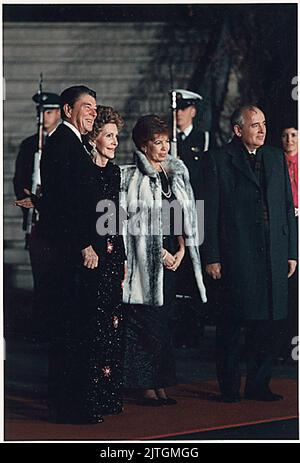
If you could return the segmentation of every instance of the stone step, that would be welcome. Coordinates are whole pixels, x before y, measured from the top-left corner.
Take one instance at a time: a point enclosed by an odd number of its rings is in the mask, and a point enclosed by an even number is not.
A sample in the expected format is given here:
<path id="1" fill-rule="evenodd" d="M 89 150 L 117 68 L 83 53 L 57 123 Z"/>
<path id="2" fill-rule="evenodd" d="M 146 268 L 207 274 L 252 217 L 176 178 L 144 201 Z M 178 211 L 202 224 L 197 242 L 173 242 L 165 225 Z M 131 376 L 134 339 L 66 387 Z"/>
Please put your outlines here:
<path id="1" fill-rule="evenodd" d="M 115 41 L 117 37 L 124 40 L 129 40 L 138 36 L 141 40 L 149 40 L 156 37 L 159 32 L 165 29 L 165 23 L 159 23 L 155 22 L 147 23 L 128 22 L 116 23 L 75 23 L 58 23 L 44 22 L 26 23 L 19 22 L 17 23 L 4 23 L 3 32 L 4 41 L 22 40 L 20 41 L 34 40 L 38 37 L 40 41 L 46 43 L 50 40 L 60 41 L 65 40 L 77 40 L 85 33 L 90 41 L 98 41 L 100 36 L 103 41 Z"/>
<path id="2" fill-rule="evenodd" d="M 3 229 L 4 239 L 6 241 L 10 241 L 15 240 L 20 241 L 24 240 L 24 232 L 22 229 L 22 220 L 21 215 L 19 219 L 15 218 L 7 217 L 5 217 L 3 226 L 4 230 Z"/>
<path id="3" fill-rule="evenodd" d="M 25 290 L 33 290 L 33 281 L 31 269 L 30 265 L 14 264 L 5 264 L 5 270 L 6 284 L 11 288 L 21 288 Z"/>
<path id="4" fill-rule="evenodd" d="M 128 84 L 131 79 L 125 80 L 127 79 L 117 80 L 112 84 L 109 78 L 104 79 L 97 77 L 94 79 L 89 78 L 89 84 L 97 93 L 98 99 L 108 101 L 111 93 L 114 99 L 122 95 L 122 99 L 129 98 L 130 94 L 128 91 Z M 32 90 L 34 91 L 32 87 L 32 79 L 27 81 L 22 79 L 18 80 L 9 80 L 6 86 L 5 98 L 5 102 L 9 101 L 11 102 L 15 101 L 20 107 L 24 105 L 27 108 L 35 106 L 31 98 Z M 53 93 L 61 93 L 63 88 L 61 83 L 65 80 L 65 76 L 51 78 L 49 76 L 44 86 L 44 87 L 48 92 L 48 88 L 57 90 Z M 77 83 L 85 83 L 84 75 L 81 77 L 77 75 L 76 76 Z M 135 79 L 131 80 L 132 85 L 137 85 L 140 76 L 136 74 Z M 66 86 L 70 85 L 68 82 Z"/>
<path id="5" fill-rule="evenodd" d="M 83 42 L 79 41 L 77 44 L 72 42 L 50 43 L 42 44 L 38 42 L 32 43 L 26 41 L 25 43 L 5 43 L 3 50 L 3 58 L 5 63 L 6 57 L 9 57 L 10 61 L 15 60 L 23 60 L 25 55 L 30 50 L 31 59 L 39 59 L 40 56 L 47 56 L 47 59 L 56 61 L 57 58 L 67 56 L 71 56 L 76 61 L 87 56 L 98 57 L 99 62 L 107 57 L 113 58 L 117 60 L 121 61 L 124 54 L 126 54 L 132 57 L 144 56 L 148 53 L 151 53 L 150 46 L 160 46 L 165 44 L 159 39 L 150 44 L 143 42 L 137 43 L 135 40 L 127 43 L 103 43 L 101 44 L 89 42 Z"/>
<path id="6" fill-rule="evenodd" d="M 122 60 L 117 61 L 115 58 L 105 60 L 101 60 L 101 65 L 93 60 L 85 60 L 85 67 L 82 66 L 82 62 L 79 60 L 68 62 L 64 59 L 60 61 L 47 60 L 43 61 L 39 59 L 37 63 L 35 59 L 31 62 L 27 61 L 4 60 L 4 77 L 8 80 L 14 81 L 23 80 L 25 82 L 34 80 L 38 81 L 40 73 L 43 69 L 47 69 L 43 76 L 45 83 L 49 78 L 58 80 L 63 78 L 67 75 L 78 76 L 87 79 L 86 69 L 88 68 L 88 77 L 101 79 L 101 81 L 110 80 L 112 75 L 114 75 L 114 81 L 119 82 L 125 80 L 129 80 L 133 82 L 140 77 L 137 71 L 141 72 L 147 69 L 149 65 L 149 58 L 145 57 L 141 57 L 138 59 L 128 59 L 122 56 Z M 24 77 L 18 75 L 21 69 Z"/>
<path id="7" fill-rule="evenodd" d="M 23 252 L 24 248 L 24 236 L 22 240 L 7 241 L 9 240 L 6 240 L 5 243 L 5 250 L 12 249 L 16 250 L 17 251 L 22 250 Z"/>
<path id="8" fill-rule="evenodd" d="M 21 221 L 22 215 L 21 209 L 17 206 L 14 205 L 15 197 L 14 192 L 13 191 L 12 194 L 6 195 L 4 197 L 3 205 L 3 209 L 4 217 L 7 218 L 14 218 Z"/>
<path id="9" fill-rule="evenodd" d="M 4 34 L 4 42 L 6 47 L 47 47 L 54 48 L 64 46 L 73 47 L 86 47 L 84 46 L 94 47 L 98 49 L 101 48 L 101 52 L 104 47 L 110 48 L 114 50 L 121 47 L 142 46 L 146 45 L 149 46 L 168 43 L 168 41 L 162 34 L 156 33 L 153 37 L 143 38 L 136 34 L 130 38 L 123 37 L 123 34 L 116 34 L 113 42 L 108 42 L 100 32 L 95 40 L 91 39 L 87 33 L 87 31 L 83 31 L 81 36 L 77 36 L 76 38 L 64 37 L 59 38 L 51 36 L 50 33 L 48 39 L 41 40 L 40 35 L 38 31 L 33 31 L 32 35 L 27 37 L 25 42 L 20 37 L 8 38 L 6 34 Z M 189 45 L 188 41 L 185 41 L 184 46 L 188 46 Z"/>
<path id="10" fill-rule="evenodd" d="M 26 267 L 26 272 L 28 265 L 30 268 L 30 264 L 29 253 L 27 250 L 23 249 L 5 249 L 4 252 L 4 260 L 6 264 L 11 265 L 17 265 L 17 266 L 21 265 L 25 267 Z"/>
<path id="11" fill-rule="evenodd" d="M 13 195 L 14 194 L 13 185 L 12 179 L 10 178 L 5 177 L 3 183 L 3 192 L 4 196 L 11 195 Z"/>

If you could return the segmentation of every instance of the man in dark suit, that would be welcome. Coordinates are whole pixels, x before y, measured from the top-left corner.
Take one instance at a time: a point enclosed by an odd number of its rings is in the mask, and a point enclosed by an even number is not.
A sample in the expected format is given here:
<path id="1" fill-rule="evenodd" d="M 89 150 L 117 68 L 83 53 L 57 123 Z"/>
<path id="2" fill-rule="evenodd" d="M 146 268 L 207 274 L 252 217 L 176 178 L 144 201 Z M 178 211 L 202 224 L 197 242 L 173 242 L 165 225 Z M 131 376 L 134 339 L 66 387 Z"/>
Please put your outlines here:
<path id="1" fill-rule="evenodd" d="M 48 261 L 48 277 L 44 284 L 44 298 L 48 298 L 52 311 L 49 325 L 50 345 L 49 368 L 49 406 L 50 418 L 56 422 L 68 422 L 75 423 L 84 422 L 84 418 L 79 409 L 82 404 L 76 399 L 77 387 L 82 380 L 77 364 L 81 365 L 77 350 L 82 336 L 79 316 L 86 307 L 80 299 L 80 289 L 82 268 L 95 269 L 98 265 L 98 257 L 90 242 L 90 235 L 85 218 L 88 209 L 82 191 L 82 183 L 91 181 L 89 174 L 94 165 L 90 158 L 90 154 L 83 144 L 82 136 L 91 132 L 97 114 L 96 93 L 87 87 L 80 84 L 64 90 L 60 96 L 63 121 L 46 143 L 41 162 L 41 173 L 42 195 L 41 199 L 31 198 L 39 211 L 40 217 L 37 226 L 37 237 L 47 244 L 44 250 Z M 21 200 L 17 205 L 24 205 Z"/>
<path id="2" fill-rule="evenodd" d="M 266 401 L 282 400 L 282 396 L 271 391 L 269 386 L 272 372 L 272 364 L 279 342 L 281 322 L 287 315 L 288 289 L 288 278 L 294 273 L 296 266 L 296 230 L 293 203 L 289 178 L 283 152 L 279 149 L 264 145 L 266 133 L 266 125 L 264 113 L 255 106 L 247 105 L 238 109 L 232 116 L 233 140 L 222 148 L 209 152 L 207 160 L 205 206 L 205 238 L 203 249 L 206 265 L 206 270 L 212 279 L 219 280 L 222 285 L 222 306 L 218 315 L 216 339 L 217 372 L 222 398 L 225 402 L 236 402 L 240 400 L 240 383 L 239 360 L 241 325 L 245 327 L 247 374 L 244 396 L 248 399 Z"/>
<path id="3" fill-rule="evenodd" d="M 97 266 L 97 255 L 85 240 L 82 233 L 82 225 L 80 184 L 84 171 L 89 165 L 90 155 L 83 143 L 83 136 L 91 131 L 96 115 L 96 93 L 85 86 L 75 86 L 67 89 L 61 94 L 62 123 L 48 141 L 41 162 L 42 196 L 42 205 L 40 214 L 39 229 L 40 233 L 58 246 L 72 246 L 82 251 L 84 265 Z"/>
<path id="4" fill-rule="evenodd" d="M 82 183 L 91 180 L 89 173 L 93 166 L 89 153 L 84 146 L 82 137 L 92 131 L 94 121 L 97 115 L 96 92 L 80 84 L 64 90 L 60 96 L 63 122 L 47 142 L 41 164 L 42 196 L 38 233 L 48 241 L 52 257 L 53 269 L 47 291 L 52 289 L 53 315 L 51 338 L 51 349 L 49 363 L 49 410 L 51 419 L 59 422 L 84 423 L 86 419 L 77 395 L 84 372 L 79 370 L 82 360 L 79 347 L 83 336 L 81 332 L 80 317 L 84 308 L 84 302 L 80 297 L 80 291 L 82 268 L 95 269 L 98 265 L 98 257 L 90 242 L 90 234 L 86 227 L 89 222 L 85 220 L 87 208 L 82 190 Z M 94 422 L 98 422 L 97 416 Z"/>

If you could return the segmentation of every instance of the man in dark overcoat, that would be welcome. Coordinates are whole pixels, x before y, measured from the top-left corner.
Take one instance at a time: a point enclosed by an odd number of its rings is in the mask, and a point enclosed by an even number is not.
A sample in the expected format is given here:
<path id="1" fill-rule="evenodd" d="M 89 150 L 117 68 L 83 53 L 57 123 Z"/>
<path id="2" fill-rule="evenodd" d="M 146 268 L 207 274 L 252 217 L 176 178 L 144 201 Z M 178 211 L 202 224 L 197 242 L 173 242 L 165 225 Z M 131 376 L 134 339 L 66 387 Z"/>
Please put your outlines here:
<path id="1" fill-rule="evenodd" d="M 205 202 L 205 236 L 203 251 L 207 272 L 213 280 L 218 280 L 222 287 L 221 306 L 217 319 L 216 346 L 217 373 L 222 399 L 226 402 L 235 402 L 240 400 L 240 381 L 239 362 L 241 326 L 245 326 L 245 335 L 247 374 L 244 395 L 247 399 L 267 401 L 281 400 L 282 396 L 271 391 L 270 386 L 272 363 L 279 343 L 280 323 L 287 315 L 288 291 L 288 278 L 294 273 L 296 266 L 296 229 L 293 202 L 289 178 L 283 152 L 279 149 L 264 145 L 266 133 L 266 125 L 264 113 L 255 106 L 247 105 L 238 109 L 232 116 L 233 140 L 223 147 L 209 153 L 207 159 Z"/>

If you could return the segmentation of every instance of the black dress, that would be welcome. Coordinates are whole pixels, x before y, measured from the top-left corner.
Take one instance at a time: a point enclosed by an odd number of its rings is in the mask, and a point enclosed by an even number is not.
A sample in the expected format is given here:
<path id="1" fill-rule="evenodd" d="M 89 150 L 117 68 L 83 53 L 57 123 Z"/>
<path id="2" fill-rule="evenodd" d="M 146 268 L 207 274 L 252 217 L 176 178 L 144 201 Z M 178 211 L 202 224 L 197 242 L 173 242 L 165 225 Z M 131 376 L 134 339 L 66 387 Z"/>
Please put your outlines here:
<path id="1" fill-rule="evenodd" d="M 134 389 L 154 389 L 165 388 L 177 384 L 174 355 L 172 342 L 171 321 L 171 313 L 173 309 L 173 304 L 176 294 L 176 272 L 171 271 L 164 268 L 164 279 L 163 283 L 164 297 L 164 306 L 136 305 L 128 306 L 126 319 L 125 342 L 126 346 L 125 350 L 124 381 L 126 387 Z M 173 254 L 178 250 L 178 241 L 174 231 L 174 218 L 171 217 L 170 224 L 170 234 L 163 236 L 163 247 Z M 167 188 L 164 176 L 160 175 L 162 186 L 165 192 Z M 164 227 L 164 220 L 168 223 L 166 218 L 162 213 L 162 223 Z M 168 200 L 172 201 L 176 199 L 173 193 Z M 166 199 L 163 195 L 161 199 Z"/>
<path id="2" fill-rule="evenodd" d="M 123 240 L 116 229 L 114 234 L 101 236 L 97 233 L 96 224 L 103 213 L 96 213 L 96 206 L 100 200 L 108 200 L 117 207 L 109 211 L 106 217 L 113 220 L 119 218 L 117 213 L 120 182 L 120 171 L 118 167 L 109 162 L 105 168 L 101 168 L 91 163 L 90 167 L 82 177 L 81 191 L 86 203 L 83 214 L 81 227 L 85 228 L 84 234 L 90 235 L 90 242 L 99 257 L 98 268 L 93 270 L 85 268 L 82 264 L 78 266 L 77 283 L 78 301 L 76 313 L 71 314 L 62 331 L 64 338 L 61 343 L 58 338 L 56 345 L 58 350 L 55 364 L 56 372 L 50 376 L 55 379 L 50 388 L 50 403 L 61 421 L 84 423 L 100 422 L 103 415 L 116 414 L 122 412 L 122 399 L 121 395 L 123 368 L 123 350 L 122 281 L 124 277 L 124 263 L 125 257 Z"/>

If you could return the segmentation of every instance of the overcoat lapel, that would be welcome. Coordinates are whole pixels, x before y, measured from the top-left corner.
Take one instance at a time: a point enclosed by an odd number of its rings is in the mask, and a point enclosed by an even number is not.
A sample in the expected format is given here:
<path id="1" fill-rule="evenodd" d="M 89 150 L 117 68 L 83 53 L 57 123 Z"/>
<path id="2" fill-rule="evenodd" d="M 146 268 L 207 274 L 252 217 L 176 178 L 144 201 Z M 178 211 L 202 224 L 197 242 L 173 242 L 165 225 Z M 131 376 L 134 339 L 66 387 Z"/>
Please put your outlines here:
<path id="1" fill-rule="evenodd" d="M 248 161 L 247 160 L 242 144 L 237 142 L 231 142 L 227 147 L 227 152 L 231 158 L 233 165 L 244 175 L 258 186 L 259 186 L 259 181 L 255 174 L 252 170 Z"/>
<path id="2" fill-rule="evenodd" d="M 262 157 L 264 165 L 265 174 L 266 180 L 267 189 L 268 189 L 271 181 L 273 169 L 274 167 L 274 153 L 273 153 L 265 148 L 263 146 L 262 149 Z"/>

